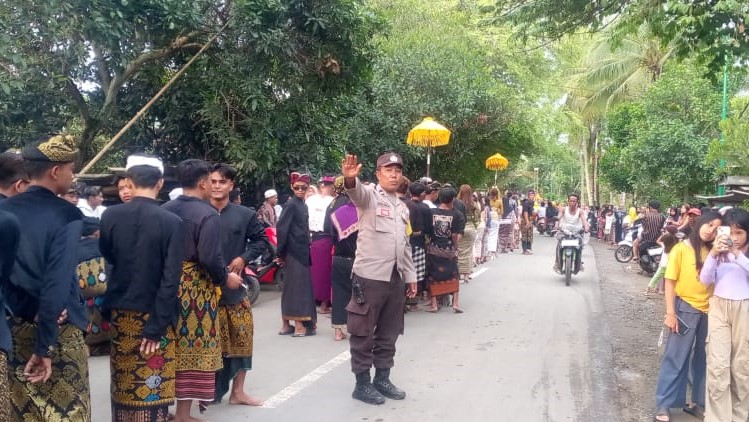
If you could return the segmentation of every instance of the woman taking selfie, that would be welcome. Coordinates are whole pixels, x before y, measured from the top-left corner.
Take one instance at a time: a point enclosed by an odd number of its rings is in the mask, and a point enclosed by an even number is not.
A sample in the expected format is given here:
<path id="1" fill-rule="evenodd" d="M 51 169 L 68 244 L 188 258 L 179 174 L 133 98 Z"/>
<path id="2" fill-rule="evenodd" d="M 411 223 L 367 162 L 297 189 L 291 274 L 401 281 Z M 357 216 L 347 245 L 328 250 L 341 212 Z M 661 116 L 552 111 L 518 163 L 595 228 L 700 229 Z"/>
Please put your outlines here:
<path id="1" fill-rule="evenodd" d="M 656 413 L 654 420 L 658 422 L 670 421 L 670 409 L 685 406 L 687 383 L 691 370 L 692 392 L 691 405 L 683 408 L 685 412 L 698 416 L 702 413 L 705 402 L 705 371 L 706 367 L 705 344 L 707 333 L 707 315 L 710 290 L 699 281 L 699 273 L 715 238 L 717 229 L 721 224 L 721 217 L 718 213 L 711 212 L 701 215 L 688 239 L 674 246 L 670 254 L 665 276 L 665 302 L 666 312 L 664 324 L 670 332 L 667 340 L 656 387 Z"/>
<path id="2" fill-rule="evenodd" d="M 704 422 L 712 422 L 737 420 L 744 421 L 749 419 L 749 327 L 749 260 L 746 255 L 749 248 L 746 237 L 749 230 L 749 212 L 734 208 L 725 215 L 712 249 L 700 273 L 700 281 L 707 286 L 714 286 L 714 293 L 710 300 L 710 308 L 708 316 L 707 373 L 707 398 Z"/>

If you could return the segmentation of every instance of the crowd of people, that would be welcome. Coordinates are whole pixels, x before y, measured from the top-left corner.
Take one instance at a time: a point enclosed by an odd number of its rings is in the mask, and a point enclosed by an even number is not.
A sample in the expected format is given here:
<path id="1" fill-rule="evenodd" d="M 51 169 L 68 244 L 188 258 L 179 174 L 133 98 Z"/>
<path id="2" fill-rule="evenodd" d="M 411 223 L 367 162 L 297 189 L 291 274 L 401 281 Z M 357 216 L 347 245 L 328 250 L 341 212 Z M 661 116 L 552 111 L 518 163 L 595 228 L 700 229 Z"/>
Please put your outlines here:
<path id="1" fill-rule="evenodd" d="M 419 301 L 432 313 L 447 305 L 460 314 L 459 287 L 470 280 L 474 267 L 497 255 L 521 248 L 526 255 L 532 253 L 533 191 L 522 200 L 512 192 L 500 197 L 497 188 L 483 195 L 464 185 L 457 188 L 427 179 L 412 183 L 403 176 L 403 160 L 395 153 L 384 154 L 377 160 L 376 183 L 359 180 L 360 164 L 352 157 L 342 164 L 341 176 L 323 176 L 314 187 L 308 173 L 290 173 L 291 198 L 281 207 L 276 189 L 267 189 L 258 211 L 239 204 L 234 167 L 188 159 L 176 166 L 180 187 L 168 193 L 170 199 L 163 204 L 164 166 L 159 158 L 142 153 L 128 156 L 124 172 L 116 180 L 119 202 L 106 207 L 100 186 L 76 187 L 73 172 L 78 153 L 74 137 L 57 135 L 36 141 L 20 151 L 0 154 L 0 228 L 3 245 L 0 261 L 0 313 L 0 351 L 0 396 L 12 405 L 0 408 L 0 420 L 54 420 L 89 421 L 91 413 L 87 358 L 91 355 L 110 355 L 112 421 L 197 421 L 192 412 L 220 402 L 228 394 L 230 404 L 260 405 L 262 401 L 244 392 L 245 378 L 252 365 L 254 327 L 251 307 L 242 278 L 246 265 L 271 250 L 285 274 L 281 303 L 281 327 L 278 334 L 297 338 L 316 335 L 318 314 L 330 314 L 335 341 L 349 338 L 356 383 L 353 398 L 378 405 L 387 398 L 404 399 L 406 394 L 389 381 L 397 336 L 402 332 L 405 312 L 419 310 Z M 278 242 L 274 250 L 267 237 L 266 229 L 274 229 Z M 176 403 L 174 414 L 168 408 Z"/>

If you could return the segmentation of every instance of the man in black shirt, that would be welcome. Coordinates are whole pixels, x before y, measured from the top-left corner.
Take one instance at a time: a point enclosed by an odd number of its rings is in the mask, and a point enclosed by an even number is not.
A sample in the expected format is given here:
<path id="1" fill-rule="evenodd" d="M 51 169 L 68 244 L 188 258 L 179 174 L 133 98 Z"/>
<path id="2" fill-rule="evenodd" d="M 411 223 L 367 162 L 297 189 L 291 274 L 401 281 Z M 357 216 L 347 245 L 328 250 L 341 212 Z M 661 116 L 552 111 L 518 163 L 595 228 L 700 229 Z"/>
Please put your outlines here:
<path id="1" fill-rule="evenodd" d="M 426 186 L 420 182 L 413 182 L 409 188 L 409 192 L 420 216 L 420 220 L 422 224 L 422 229 L 420 233 L 412 234 L 410 241 L 412 249 L 412 256 L 417 278 L 418 292 L 417 297 L 422 297 L 427 300 L 426 269 L 426 248 L 425 237 L 426 225 L 432 219 L 430 207 L 423 202 L 426 195 Z"/>
<path id="2" fill-rule="evenodd" d="M 177 317 L 177 297 L 182 267 L 183 243 L 180 217 L 161 208 L 156 198 L 163 184 L 163 165 L 158 158 L 144 155 L 131 155 L 127 161 L 127 177 L 132 185 L 130 202 L 109 207 L 102 215 L 99 244 L 101 253 L 112 268 L 102 306 L 103 317 L 110 321 L 113 334 L 111 353 L 111 402 L 114 421 L 161 421 L 168 417 L 168 407 L 175 401 L 175 337 L 174 327 Z M 138 392 L 143 386 L 149 387 L 149 400 Z M 153 377 L 160 377 L 160 383 L 149 382 Z"/>
<path id="3" fill-rule="evenodd" d="M 10 402 L 10 392 L 8 366 L 9 362 L 9 356 L 12 351 L 12 347 L 11 332 L 6 320 L 6 303 L 2 292 L 8 284 L 14 262 L 20 235 L 20 230 L 17 219 L 11 214 L 4 211 L 0 211 L 0 399 L 5 403 Z M 7 406 L 0 406 L 0 420 L 5 421 L 11 420 L 11 407 Z"/>
<path id="4" fill-rule="evenodd" d="M 252 368 L 252 361 L 254 326 L 251 305 L 246 289 L 229 289 L 221 287 L 222 294 L 219 303 L 219 328 L 224 367 L 216 375 L 215 402 L 219 402 L 229 390 L 229 384 L 233 380 L 229 403 L 256 406 L 262 405 L 262 401 L 249 396 L 244 390 L 246 372 Z M 268 242 L 263 225 L 259 222 L 256 212 L 230 201 L 230 194 L 233 190 L 237 171 L 227 164 L 218 164 L 213 167 L 210 177 L 211 185 L 211 205 L 219 212 L 221 229 L 221 249 L 229 270 L 241 276 L 247 263 L 254 260 L 266 250 Z"/>
<path id="5" fill-rule="evenodd" d="M 28 186 L 28 177 L 24 168 L 23 159 L 20 154 L 12 152 L 0 153 L 0 201 L 16 195 L 25 191 Z"/>
<path id="6" fill-rule="evenodd" d="M 14 214 L 22 229 L 14 266 L 8 283 L 3 286 L 7 304 L 13 314 L 11 327 L 14 346 L 9 372 L 12 389 L 25 393 L 12 395 L 13 420 L 72 420 L 81 421 L 90 419 L 90 401 L 87 358 L 85 350 L 83 331 L 86 327 L 86 318 L 75 276 L 77 261 L 77 247 L 82 228 L 82 214 L 77 208 L 57 196 L 65 193 L 72 182 L 74 164 L 78 154 L 75 139 L 65 135 L 56 135 L 27 146 L 22 153 L 31 184 L 27 191 L 0 202 L 0 209 Z"/>
<path id="7" fill-rule="evenodd" d="M 211 402 L 215 399 L 215 373 L 223 367 L 217 319 L 218 298 L 215 287 L 240 288 L 243 281 L 238 274 L 228 271 L 221 250 L 221 227 L 218 212 L 207 202 L 211 196 L 209 164 L 203 160 L 189 159 L 178 164 L 178 175 L 183 191 L 182 195 L 163 205 L 163 208 L 176 214 L 183 220 L 183 261 L 178 304 L 176 366 L 176 387 L 175 392 L 177 399 L 175 422 L 193 422 L 190 412 L 192 401 Z"/>
<path id="8" fill-rule="evenodd" d="M 522 203 L 522 211 L 520 219 L 520 223 L 522 247 L 524 256 L 532 254 L 533 233 L 534 223 L 535 192 L 531 190 L 528 193 L 526 198 Z"/>

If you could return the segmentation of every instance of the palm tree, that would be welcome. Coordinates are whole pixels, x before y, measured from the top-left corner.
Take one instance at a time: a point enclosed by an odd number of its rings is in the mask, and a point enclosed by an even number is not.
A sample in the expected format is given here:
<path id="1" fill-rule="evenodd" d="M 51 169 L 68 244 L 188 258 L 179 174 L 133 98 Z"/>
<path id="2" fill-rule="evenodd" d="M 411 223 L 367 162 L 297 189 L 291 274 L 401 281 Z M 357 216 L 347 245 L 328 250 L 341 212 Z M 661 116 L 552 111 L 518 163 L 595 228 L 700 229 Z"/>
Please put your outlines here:
<path id="1" fill-rule="evenodd" d="M 674 51 L 674 44 L 663 46 L 659 38 L 655 37 L 648 22 L 643 22 L 637 29 L 621 37 L 617 35 L 622 29 L 616 26 L 609 30 L 603 32 L 593 45 L 577 70 L 572 77 L 569 86 L 568 108 L 576 114 L 587 129 L 578 140 L 581 150 L 581 160 L 585 175 L 586 188 L 591 202 L 598 203 L 598 164 L 601 148 L 599 134 L 603 125 L 606 112 L 617 104 L 643 95 L 649 85 L 656 81 L 663 71 L 663 67 Z"/>

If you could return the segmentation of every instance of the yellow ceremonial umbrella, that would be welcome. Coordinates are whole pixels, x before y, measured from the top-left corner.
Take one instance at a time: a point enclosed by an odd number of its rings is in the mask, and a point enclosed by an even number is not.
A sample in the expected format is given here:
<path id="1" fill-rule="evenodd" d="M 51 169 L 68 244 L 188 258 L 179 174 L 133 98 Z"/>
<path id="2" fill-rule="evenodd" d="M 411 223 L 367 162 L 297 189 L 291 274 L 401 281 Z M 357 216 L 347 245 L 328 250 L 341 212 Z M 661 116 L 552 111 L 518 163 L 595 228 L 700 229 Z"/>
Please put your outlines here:
<path id="1" fill-rule="evenodd" d="M 494 184 L 497 185 L 497 175 L 498 171 L 507 169 L 509 162 L 505 157 L 498 153 L 493 155 L 486 159 L 485 165 L 487 169 L 496 171 L 495 172 Z"/>
<path id="2" fill-rule="evenodd" d="M 431 148 L 448 144 L 450 139 L 451 131 L 435 121 L 430 117 L 425 117 L 422 122 L 410 130 L 407 139 L 408 144 L 427 148 L 427 165 L 426 176 L 430 177 L 430 164 Z"/>

